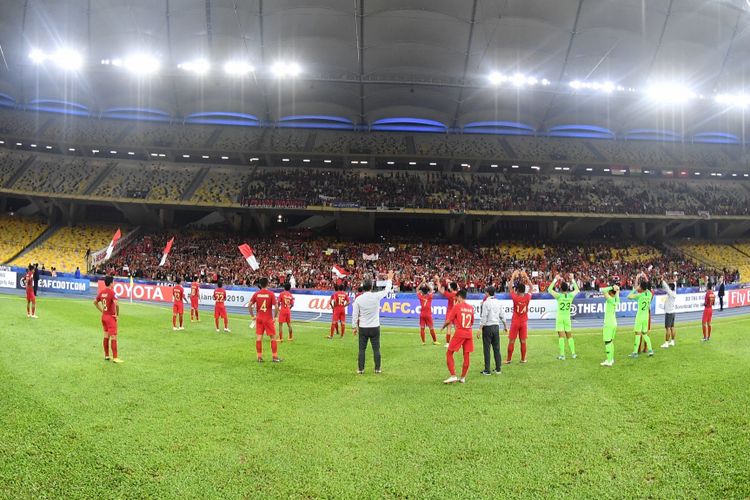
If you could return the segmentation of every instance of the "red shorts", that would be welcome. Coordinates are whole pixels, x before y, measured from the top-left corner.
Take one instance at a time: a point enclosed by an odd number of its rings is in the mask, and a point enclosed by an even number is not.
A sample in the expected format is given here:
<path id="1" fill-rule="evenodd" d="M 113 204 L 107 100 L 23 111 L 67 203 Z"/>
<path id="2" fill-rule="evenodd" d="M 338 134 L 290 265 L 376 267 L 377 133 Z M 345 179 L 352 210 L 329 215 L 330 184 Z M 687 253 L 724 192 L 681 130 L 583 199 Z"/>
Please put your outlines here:
<path id="1" fill-rule="evenodd" d="M 190 302 L 192 310 L 193 309 L 198 309 L 199 305 L 199 299 L 196 295 L 195 297 L 191 297 L 191 302 Z"/>
<path id="2" fill-rule="evenodd" d="M 431 329 L 434 328 L 433 317 L 428 317 L 420 316 L 419 320 L 419 324 L 420 328 L 425 327 L 427 327 Z"/>
<path id="3" fill-rule="evenodd" d="M 470 353 L 474 351 L 473 337 L 465 338 L 461 338 L 454 335 L 451 340 L 448 347 L 448 351 L 455 352 L 462 348 L 464 354 Z"/>
<path id="4" fill-rule="evenodd" d="M 184 312 L 184 304 L 181 302 L 177 303 L 173 303 L 173 314 L 183 314 Z"/>
<path id="5" fill-rule="evenodd" d="M 35 295 L 33 289 L 26 289 L 26 297 L 27 301 L 35 301 Z"/>
<path id="6" fill-rule="evenodd" d="M 103 328 L 103 331 L 111 336 L 117 336 L 117 322 L 116 318 L 110 315 L 102 315 L 101 320 Z"/>
<path id="7" fill-rule="evenodd" d="M 261 335 L 265 334 L 269 336 L 275 336 L 276 334 L 275 324 L 272 318 L 271 319 L 265 318 L 256 318 L 256 335 Z"/>
<path id="8" fill-rule="evenodd" d="M 509 339 L 510 343 L 515 342 L 516 338 L 520 338 L 520 339 L 525 341 L 528 337 L 527 328 L 527 323 L 516 323 L 512 322 L 510 327 L 509 334 Z"/>
<path id="9" fill-rule="evenodd" d="M 345 322 L 346 320 L 346 310 L 344 309 L 334 309 L 333 311 L 332 322 L 339 322 L 337 321 Z"/>
<path id="10" fill-rule="evenodd" d="M 227 312 L 224 306 L 220 308 L 215 308 L 214 315 L 215 318 L 227 318 Z"/>
<path id="11" fill-rule="evenodd" d="M 711 308 L 705 308 L 703 312 L 702 321 L 702 323 L 709 323 L 712 321 L 713 309 Z"/>
<path id="12" fill-rule="evenodd" d="M 279 312 L 278 323 L 282 323 L 291 324 L 291 310 L 289 309 L 281 309 Z"/>

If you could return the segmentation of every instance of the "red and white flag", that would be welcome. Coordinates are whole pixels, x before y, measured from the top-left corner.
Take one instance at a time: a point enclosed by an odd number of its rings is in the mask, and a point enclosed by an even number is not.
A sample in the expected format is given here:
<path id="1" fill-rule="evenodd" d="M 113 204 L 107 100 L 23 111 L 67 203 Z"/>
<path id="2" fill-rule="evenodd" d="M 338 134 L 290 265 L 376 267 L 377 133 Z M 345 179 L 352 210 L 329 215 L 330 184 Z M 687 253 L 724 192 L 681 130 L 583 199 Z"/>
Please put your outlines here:
<path id="1" fill-rule="evenodd" d="M 250 267 L 254 270 L 259 270 L 259 264 L 256 258 L 253 253 L 252 248 L 247 244 L 241 244 L 238 248 Z"/>
<path id="2" fill-rule="evenodd" d="M 345 270 L 339 266 L 334 264 L 331 271 L 335 276 L 339 278 L 343 278 L 349 275 L 349 273 Z"/>
<path id="3" fill-rule="evenodd" d="M 167 258 L 171 250 L 172 246 L 174 242 L 174 237 L 172 237 L 167 243 L 164 249 L 162 258 L 161 259 L 159 264 L 159 268 L 165 265 Z"/>
<path id="4" fill-rule="evenodd" d="M 121 237 L 121 230 L 118 228 L 106 250 L 105 254 L 104 261 L 108 260 L 111 256 L 113 252 L 115 244 Z"/>

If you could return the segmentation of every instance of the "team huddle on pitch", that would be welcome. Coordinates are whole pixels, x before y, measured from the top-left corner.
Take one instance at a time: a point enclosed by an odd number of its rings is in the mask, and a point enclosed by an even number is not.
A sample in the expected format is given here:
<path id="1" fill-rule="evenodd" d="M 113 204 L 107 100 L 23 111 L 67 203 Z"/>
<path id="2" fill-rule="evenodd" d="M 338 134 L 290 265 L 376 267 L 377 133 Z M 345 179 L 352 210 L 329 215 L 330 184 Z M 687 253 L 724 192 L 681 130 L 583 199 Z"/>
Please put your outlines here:
<path id="1" fill-rule="evenodd" d="M 421 282 L 417 294 L 420 304 L 419 324 L 421 341 L 425 345 L 425 330 L 429 330 L 433 344 L 440 345 L 437 339 L 432 311 L 433 296 L 437 292 L 447 299 L 447 313 L 440 332 L 445 331 L 446 363 L 450 375 L 443 383 L 465 383 L 474 346 L 475 308 L 467 302 L 467 289 L 458 289 L 457 283 L 441 282 L 436 275 L 431 283 Z M 525 271 L 515 270 L 511 276 L 512 319 L 508 328 L 500 302 L 496 300 L 494 286 L 487 287 L 481 307 L 480 323 L 476 338 L 482 339 L 484 354 L 484 375 L 500 374 L 503 362 L 500 353 L 500 323 L 508 337 L 507 354 L 504 364 L 512 363 L 516 340 L 520 341 L 521 364 L 527 363 L 528 314 L 532 283 Z M 283 325 L 287 326 L 288 340 L 293 342 L 292 313 L 295 300 L 288 282 L 278 296 L 268 288 L 268 278 L 262 278 L 248 305 L 251 320 L 250 327 L 255 329 L 257 361 L 263 363 L 263 338 L 269 336 L 273 363 L 282 362 L 278 354 L 278 343 L 284 341 Z M 393 272 L 389 271 L 386 290 L 374 293 L 369 279 L 357 292 L 352 302 L 343 286 L 337 285 L 328 303 L 332 313 L 329 340 L 336 335 L 345 336 L 347 307 L 353 303 L 352 323 L 354 336 L 377 327 L 377 336 L 370 338 L 375 357 L 375 372 L 380 374 L 379 303 L 392 289 Z M 566 360 L 566 345 L 573 359 L 577 358 L 572 330 L 571 314 L 572 304 L 580 290 L 572 272 L 565 281 L 560 275 L 555 276 L 546 291 L 558 302 L 555 329 L 558 335 L 559 360 Z M 630 358 L 638 358 L 641 351 L 654 356 L 649 332 L 651 328 L 651 303 L 654 296 L 648 276 L 642 272 L 635 278 L 636 288 L 626 297 L 638 303 L 634 326 L 634 344 Z M 117 344 L 119 305 L 113 286 L 113 276 L 106 276 L 103 287 L 93 301 L 100 313 L 104 336 L 103 345 L 105 360 L 120 363 Z M 604 318 L 602 333 L 606 357 L 600 366 L 613 367 L 615 360 L 614 342 L 617 330 L 617 309 L 621 300 L 619 285 L 599 289 L 605 299 Z M 187 297 L 178 277 L 172 289 L 172 330 L 183 330 L 184 303 L 190 302 L 190 321 L 200 321 L 199 303 L 200 283 L 193 281 Z M 665 293 L 665 348 L 675 345 L 675 313 L 676 285 L 662 277 L 661 286 Z M 230 332 L 226 307 L 227 293 L 220 278 L 213 289 L 215 330 L 219 333 L 222 320 L 224 332 Z M 712 319 L 715 297 L 710 281 L 706 288 L 702 321 L 703 341 L 709 341 L 712 333 Z M 26 295 L 27 317 L 36 318 L 36 295 L 33 286 L 33 269 L 30 265 L 26 277 Z M 367 300 L 377 306 L 366 326 L 359 323 L 366 315 L 359 311 Z M 360 359 L 358 373 L 364 373 L 364 354 L 368 339 L 360 339 Z M 460 378 L 456 373 L 454 354 L 460 350 L 464 354 Z M 491 353 L 495 362 L 495 369 L 491 371 Z M 366 293 L 373 296 L 361 299 Z"/>

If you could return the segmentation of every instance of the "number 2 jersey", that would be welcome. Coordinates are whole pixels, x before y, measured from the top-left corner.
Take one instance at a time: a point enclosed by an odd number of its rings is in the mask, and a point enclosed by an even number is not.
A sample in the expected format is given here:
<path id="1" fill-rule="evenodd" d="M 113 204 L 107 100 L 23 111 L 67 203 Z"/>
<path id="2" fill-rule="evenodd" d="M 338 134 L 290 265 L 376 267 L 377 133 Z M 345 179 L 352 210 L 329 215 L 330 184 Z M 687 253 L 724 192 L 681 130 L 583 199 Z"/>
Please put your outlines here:
<path id="1" fill-rule="evenodd" d="M 448 315 L 447 320 L 455 326 L 454 336 L 457 338 L 472 338 L 472 329 L 474 322 L 475 308 L 469 304 L 464 302 L 455 304 Z"/>

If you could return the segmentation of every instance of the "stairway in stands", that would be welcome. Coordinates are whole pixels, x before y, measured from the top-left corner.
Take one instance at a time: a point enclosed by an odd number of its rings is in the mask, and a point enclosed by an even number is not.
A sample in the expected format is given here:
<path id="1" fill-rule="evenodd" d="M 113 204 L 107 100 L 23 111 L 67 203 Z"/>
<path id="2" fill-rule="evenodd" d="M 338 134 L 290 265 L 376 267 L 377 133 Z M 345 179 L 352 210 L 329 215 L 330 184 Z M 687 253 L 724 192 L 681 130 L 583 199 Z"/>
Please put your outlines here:
<path id="1" fill-rule="evenodd" d="M 16 258 L 20 257 L 29 252 L 44 242 L 52 236 L 61 226 L 59 225 L 53 225 L 49 227 L 34 240 L 6 261 L 2 263 L 4 265 L 15 260 Z"/>

